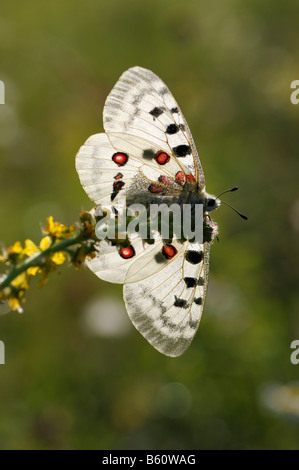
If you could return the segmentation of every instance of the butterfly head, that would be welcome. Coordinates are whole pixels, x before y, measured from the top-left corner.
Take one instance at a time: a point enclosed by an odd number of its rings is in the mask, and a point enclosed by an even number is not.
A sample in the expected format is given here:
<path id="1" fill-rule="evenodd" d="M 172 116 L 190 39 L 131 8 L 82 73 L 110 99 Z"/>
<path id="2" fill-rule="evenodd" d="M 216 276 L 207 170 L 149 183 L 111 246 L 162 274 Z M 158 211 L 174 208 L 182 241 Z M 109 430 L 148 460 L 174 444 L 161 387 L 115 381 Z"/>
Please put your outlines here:
<path id="1" fill-rule="evenodd" d="M 207 194 L 204 200 L 204 210 L 208 212 L 212 211 L 218 208 L 221 204 L 221 203 L 220 199 L 213 195 Z"/>

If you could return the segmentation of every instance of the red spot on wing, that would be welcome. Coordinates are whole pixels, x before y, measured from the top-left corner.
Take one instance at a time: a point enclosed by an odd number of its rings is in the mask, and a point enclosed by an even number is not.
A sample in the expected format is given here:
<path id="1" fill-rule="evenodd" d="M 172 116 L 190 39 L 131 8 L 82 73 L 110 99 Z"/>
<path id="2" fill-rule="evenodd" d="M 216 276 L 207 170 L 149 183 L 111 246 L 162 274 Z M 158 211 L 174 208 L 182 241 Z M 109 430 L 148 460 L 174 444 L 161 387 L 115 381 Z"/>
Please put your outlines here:
<path id="1" fill-rule="evenodd" d="M 172 185 L 173 187 L 173 182 L 172 178 L 162 175 L 160 177 L 159 175 L 158 181 L 163 184 L 166 185 Z"/>
<path id="2" fill-rule="evenodd" d="M 189 174 L 188 176 L 187 174 L 187 179 L 191 182 L 196 182 L 196 180 L 193 174 Z"/>
<path id="3" fill-rule="evenodd" d="M 162 151 L 158 151 L 155 156 L 155 158 L 156 162 L 160 165 L 163 165 L 170 161 L 170 157 L 166 152 Z"/>
<path id="4" fill-rule="evenodd" d="M 158 194 L 165 194 L 165 189 L 164 187 L 157 184 L 150 184 L 149 188 L 148 189 L 151 193 Z"/>
<path id="5" fill-rule="evenodd" d="M 135 251 L 132 245 L 129 245 L 129 246 L 122 248 L 120 248 L 119 253 L 121 257 L 125 259 L 129 259 L 133 257 L 135 255 Z"/>
<path id="6" fill-rule="evenodd" d="M 164 245 L 162 251 L 163 256 L 167 259 L 172 259 L 177 253 L 177 251 L 175 247 L 171 245 Z"/>
<path id="7" fill-rule="evenodd" d="M 121 173 L 119 173 L 113 178 L 117 180 L 122 178 L 123 176 L 123 174 Z"/>
<path id="8" fill-rule="evenodd" d="M 114 192 L 116 192 L 120 191 L 122 187 L 123 187 L 125 183 L 123 181 L 117 180 L 119 181 L 114 182 L 113 187 Z"/>
<path id="9" fill-rule="evenodd" d="M 182 171 L 178 171 L 175 176 L 175 179 L 178 184 L 183 185 L 185 184 L 186 180 L 186 176 L 184 172 Z"/>
<path id="10" fill-rule="evenodd" d="M 127 163 L 128 159 L 128 155 L 126 154 L 121 152 L 117 152 L 112 156 L 112 160 L 119 166 L 123 166 Z"/>

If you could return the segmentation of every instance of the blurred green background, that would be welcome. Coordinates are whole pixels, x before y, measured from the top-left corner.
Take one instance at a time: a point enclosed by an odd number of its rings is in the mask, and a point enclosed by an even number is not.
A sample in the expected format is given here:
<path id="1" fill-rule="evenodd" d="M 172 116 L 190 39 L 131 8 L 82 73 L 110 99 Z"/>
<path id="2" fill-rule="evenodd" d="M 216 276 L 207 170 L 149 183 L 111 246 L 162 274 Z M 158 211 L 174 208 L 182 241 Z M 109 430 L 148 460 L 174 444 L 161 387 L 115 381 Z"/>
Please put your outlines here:
<path id="1" fill-rule="evenodd" d="M 154 350 L 129 323 L 122 302 L 122 286 L 102 282 L 86 268 L 78 271 L 63 266 L 41 291 L 34 282 L 29 290 L 24 315 L 13 312 L 0 317 L 0 338 L 6 346 L 6 364 L 0 366 L 0 449 L 7 449 L 295 449 L 299 449 L 299 393 L 297 384 L 299 367 L 290 363 L 291 341 L 299 339 L 298 260 L 297 239 L 299 227 L 298 162 L 298 137 L 299 107 L 290 103 L 290 83 L 299 78 L 298 55 L 299 4 L 297 0 L 263 2 L 255 0 L 200 1 L 196 0 L 66 1 L 3 2 L 0 16 L 0 78 L 6 85 L 6 104 L 0 106 L 0 241 L 6 245 L 28 238 L 40 241 L 40 225 L 50 215 L 64 223 L 73 223 L 82 208 L 90 209 L 92 205 L 81 186 L 74 165 L 75 154 L 90 134 L 102 131 L 102 111 L 105 99 L 122 72 L 131 66 L 138 65 L 151 69 L 165 81 L 183 110 L 197 145 L 205 172 L 208 191 L 216 194 L 237 184 L 241 190 L 225 198 L 250 218 L 246 223 L 224 205 L 214 216 L 220 227 L 220 242 L 213 245 L 211 257 L 211 275 L 206 307 L 198 333 L 189 350 L 177 359 L 165 357 Z"/>

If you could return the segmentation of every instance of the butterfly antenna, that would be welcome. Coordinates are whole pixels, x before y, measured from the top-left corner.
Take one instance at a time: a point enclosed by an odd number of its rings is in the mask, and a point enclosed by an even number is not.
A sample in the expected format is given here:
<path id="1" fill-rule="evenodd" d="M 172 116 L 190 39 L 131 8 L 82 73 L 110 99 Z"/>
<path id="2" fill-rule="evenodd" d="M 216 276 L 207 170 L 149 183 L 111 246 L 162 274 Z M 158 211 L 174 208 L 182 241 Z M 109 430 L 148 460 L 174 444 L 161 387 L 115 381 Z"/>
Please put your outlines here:
<path id="1" fill-rule="evenodd" d="M 225 204 L 231 208 L 242 218 L 246 220 L 248 220 L 248 217 L 247 217 L 239 212 L 239 211 L 232 206 L 226 202 L 224 201 L 220 201 Z M 239 189 L 237 188 L 239 187 L 233 187 L 233 188 L 226 190 L 220 193 L 216 198 L 217 199 L 222 195 L 225 193 L 229 192 L 233 192 Z"/>
<path id="2" fill-rule="evenodd" d="M 232 206 L 226 202 L 225 201 L 221 201 L 221 203 L 226 205 L 233 209 L 240 217 L 246 220 L 248 220 L 248 217 L 242 214 L 236 209 Z"/>
<path id="3" fill-rule="evenodd" d="M 230 189 L 224 191 L 219 194 L 216 198 L 217 199 L 223 194 L 228 192 L 232 192 L 238 190 L 238 187 L 232 187 L 234 188 Z"/>

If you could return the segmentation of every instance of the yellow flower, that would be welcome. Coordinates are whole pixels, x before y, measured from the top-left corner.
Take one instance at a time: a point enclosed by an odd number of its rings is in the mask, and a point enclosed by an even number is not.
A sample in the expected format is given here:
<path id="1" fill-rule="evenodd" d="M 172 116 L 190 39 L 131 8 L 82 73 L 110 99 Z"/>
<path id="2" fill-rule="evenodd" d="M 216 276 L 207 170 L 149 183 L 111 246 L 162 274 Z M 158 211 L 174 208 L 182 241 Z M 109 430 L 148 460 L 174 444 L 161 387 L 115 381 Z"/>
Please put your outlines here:
<path id="1" fill-rule="evenodd" d="M 64 225 L 59 222 L 55 222 L 54 223 L 52 215 L 47 219 L 46 232 L 50 235 L 54 236 L 57 238 L 68 238 L 72 236 L 74 231 L 75 231 L 75 226 L 71 225 L 71 226 Z"/>
<path id="2" fill-rule="evenodd" d="M 39 270 L 41 268 L 37 267 L 29 267 L 27 270 L 27 274 L 30 275 L 35 276 Z"/>
<path id="3" fill-rule="evenodd" d="M 23 309 L 21 307 L 19 299 L 13 297 L 8 299 L 8 303 L 12 310 L 16 310 L 20 313 L 22 313 Z"/>
<path id="4" fill-rule="evenodd" d="M 21 244 L 18 240 L 17 242 L 15 242 L 12 246 L 8 247 L 8 252 L 11 253 L 19 254 L 21 253 L 23 249 Z"/>
<path id="5" fill-rule="evenodd" d="M 39 250 L 37 246 L 36 246 L 34 242 L 29 239 L 25 240 L 25 245 L 23 250 L 22 253 L 30 257 L 39 252 Z"/>
<path id="6" fill-rule="evenodd" d="M 29 285 L 28 282 L 28 278 L 26 272 L 19 274 L 16 278 L 11 281 L 11 285 L 12 285 L 17 288 L 22 289 L 28 289 Z"/>
<path id="7" fill-rule="evenodd" d="M 51 260 L 57 265 L 59 265 L 63 264 L 66 258 L 66 255 L 61 251 L 56 253 L 55 253 L 51 256 Z"/>
<path id="8" fill-rule="evenodd" d="M 49 248 L 51 244 L 51 238 L 48 236 L 44 237 L 43 237 L 40 242 L 40 249 L 43 251 Z"/>
<path id="9" fill-rule="evenodd" d="M 53 235 L 59 238 L 62 235 L 63 231 L 63 225 L 54 221 L 52 216 L 51 216 L 47 218 L 47 220 L 46 231 L 51 235 Z"/>

